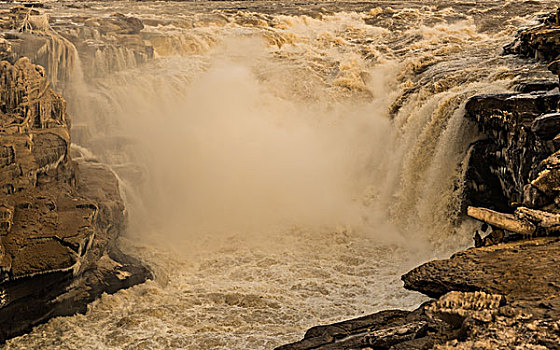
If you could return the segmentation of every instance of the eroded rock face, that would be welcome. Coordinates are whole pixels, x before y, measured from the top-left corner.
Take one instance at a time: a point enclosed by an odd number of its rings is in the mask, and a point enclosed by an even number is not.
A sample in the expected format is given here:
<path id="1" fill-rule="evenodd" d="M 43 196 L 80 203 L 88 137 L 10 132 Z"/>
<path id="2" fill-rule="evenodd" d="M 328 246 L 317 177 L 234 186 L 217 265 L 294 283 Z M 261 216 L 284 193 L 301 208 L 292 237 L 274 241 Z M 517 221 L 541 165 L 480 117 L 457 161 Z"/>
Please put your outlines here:
<path id="1" fill-rule="evenodd" d="M 65 104 L 61 96 L 53 91 L 50 87 L 44 69 L 31 63 L 28 58 L 21 58 L 13 65 L 6 61 L 0 62 L 0 83 L 5 88 L 0 91 L 0 124 L 0 135 L 4 160 L 1 170 L 1 186 L 3 194 L 10 194 L 48 180 L 46 178 L 51 176 L 62 182 L 70 183 L 74 181 L 74 176 L 71 169 L 68 153 L 70 143 L 69 124 L 66 117 Z"/>
<path id="2" fill-rule="evenodd" d="M 369 316 L 325 326 L 316 327 L 309 330 L 303 340 L 276 348 L 279 350 L 344 349 L 373 349 L 410 350 L 417 349 L 508 349 L 515 348 L 556 349 L 560 337 L 558 320 L 551 319 L 543 320 L 534 317 L 527 308 L 510 302 L 503 295 L 480 292 L 464 292 L 452 291 L 435 300 L 425 303 L 413 312 L 397 310 L 383 311 Z"/>
<path id="3" fill-rule="evenodd" d="M 141 64 L 153 57 L 153 47 L 142 37 L 143 23 L 135 18 L 118 14 L 102 17 L 77 17 L 53 20 L 33 9 L 18 7 L 0 12 L 0 154 L 0 343 L 53 316 L 85 312 L 87 304 L 105 292 L 111 293 L 146 280 L 152 275 L 140 262 L 120 252 L 115 243 L 125 228 L 125 210 L 116 178 L 112 172 L 101 164 L 82 160 L 77 163 L 70 156 L 70 124 L 64 99 L 55 90 L 64 91 L 71 77 L 82 78 L 77 61 L 81 58 L 84 78 L 91 79 L 113 71 Z"/>
<path id="4" fill-rule="evenodd" d="M 109 170 L 100 164 L 88 163 L 74 164 L 69 153 L 70 142 L 69 123 L 63 98 L 52 90 L 44 69 L 31 63 L 28 58 L 21 58 L 14 64 L 4 61 L 0 62 L 0 192 L 0 342 L 28 329 L 33 325 L 57 315 L 66 315 L 85 310 L 87 304 L 104 292 L 111 292 L 143 281 L 150 276 L 149 271 L 136 261 L 120 253 L 115 242 L 125 223 L 125 213 L 116 178 Z"/>
<path id="5" fill-rule="evenodd" d="M 28 57 L 33 63 L 44 67 L 48 74 L 51 83 L 59 88 L 70 79 L 76 65 L 76 56 L 75 49 L 70 42 L 54 31 L 50 26 L 48 16 L 33 9 L 20 6 L 7 10 L 0 11 L 0 59 L 14 62 L 23 57 Z"/>
<path id="6" fill-rule="evenodd" d="M 457 291 L 495 295 L 494 300 L 485 298 L 492 306 L 474 318 L 469 326 L 463 319 L 462 326 L 470 329 L 467 336 L 441 345 L 436 349 L 470 349 L 475 345 L 481 349 L 505 349 L 513 347 L 528 348 L 539 346 L 544 349 L 557 349 L 560 343 L 560 320 L 560 278 L 556 272 L 560 242 L 559 238 L 539 238 L 528 241 L 514 242 L 481 248 L 473 248 L 456 254 L 449 259 L 429 262 L 414 269 L 402 277 L 406 287 L 440 299 L 436 303 L 441 308 L 431 313 L 443 313 L 443 318 L 457 319 L 463 311 L 458 310 L 457 303 L 447 311 L 441 309 L 442 305 L 449 305 L 449 295 L 457 295 Z M 483 306 L 483 299 L 475 302 L 477 311 Z"/>
<path id="7" fill-rule="evenodd" d="M 531 130 L 539 139 L 547 141 L 547 140 L 551 140 L 560 133 L 560 113 L 552 113 L 544 114 L 534 119 L 531 125 Z"/>
<path id="8" fill-rule="evenodd" d="M 540 18 L 541 24 L 530 28 L 521 30 L 517 33 L 516 38 L 513 42 L 504 47 L 504 53 L 509 54 L 515 54 L 527 57 L 545 60 L 550 62 L 559 58 L 558 55 L 560 51 L 560 24 L 557 12 Z"/>
<path id="9" fill-rule="evenodd" d="M 102 76 L 108 73 L 121 70 L 145 63 L 154 57 L 153 45 L 149 42 L 142 31 L 144 24 L 137 18 L 115 13 L 107 17 L 92 17 L 76 16 L 69 18 L 60 18 L 53 24 L 52 29 L 75 47 L 80 58 L 82 70 L 85 78 L 90 79 Z"/>
<path id="10" fill-rule="evenodd" d="M 511 211 L 517 205 L 522 204 L 532 206 L 536 204 L 544 205 L 549 203 L 532 203 L 524 194 L 529 183 L 536 178 L 541 169 L 538 165 L 556 150 L 556 145 L 550 141 L 550 127 L 543 131 L 543 124 L 554 124 L 554 119 L 550 113 L 558 108 L 560 96 L 557 92 L 534 92 L 532 93 L 514 93 L 474 96 L 467 103 L 465 117 L 476 122 L 485 138 L 474 145 L 470 153 L 469 169 L 467 173 L 467 185 L 466 200 L 470 205 L 490 207 L 503 211 Z"/>
<path id="11" fill-rule="evenodd" d="M 544 321 L 528 312 L 526 308 L 521 307 L 514 302 L 509 302 L 503 295 L 480 292 L 450 292 L 434 302 L 428 304 L 425 308 L 430 316 L 443 321 L 458 330 L 458 337 L 435 345 L 432 349 L 510 349 L 514 348 L 525 349 L 557 349 L 559 342 L 558 321 L 553 319 Z"/>
<path id="12" fill-rule="evenodd" d="M 475 121 L 484 137 L 472 147 L 470 168 L 467 172 L 467 183 L 466 198 L 469 205 L 479 206 L 510 213 L 521 204 L 530 208 L 556 211 L 557 203 L 559 174 L 551 163 L 560 147 L 560 100 L 557 88 L 558 83 L 547 79 L 532 83 L 525 82 L 518 86 L 518 93 L 473 96 L 466 105 L 466 117 Z M 534 58 L 543 61 L 554 75 L 560 75 L 560 27 L 558 12 L 540 18 L 541 25 L 519 31 L 514 42 L 504 47 L 504 53 Z"/>
<path id="13" fill-rule="evenodd" d="M 28 57 L 33 63 L 45 67 L 50 81 L 60 93 L 71 79 L 82 74 L 88 80 L 116 71 L 142 64 L 153 58 L 153 47 L 142 31 L 144 24 L 137 18 L 116 13 L 105 17 L 91 17 L 79 16 L 51 18 L 46 14 L 42 14 L 37 10 L 20 6 L 7 10 L 0 11 L 0 59 L 13 62 L 22 57 Z"/>
<path id="14" fill-rule="evenodd" d="M 504 52 L 512 54 L 517 54 L 538 59 L 542 59 L 550 61 L 556 59 L 560 50 L 560 29 L 556 23 L 548 23 L 550 24 L 545 24 L 525 30 L 519 32 L 515 41 L 511 44 L 505 47 Z"/>
<path id="15" fill-rule="evenodd" d="M 5 88 L 0 91 L 1 111 L 0 140 L 4 160 L 0 166 L 0 185 L 1 191 L 0 202 L 9 212 L 5 217 L 6 228 L 1 237 L 5 259 L 2 268 L 4 281 L 53 270 L 70 269 L 78 262 L 63 240 L 79 233 L 65 226 L 72 225 L 84 226 L 87 222 L 68 223 L 63 217 L 69 212 L 77 211 L 69 215 L 77 218 L 88 217 L 90 226 L 96 210 L 93 203 L 89 213 L 80 213 L 82 208 L 72 208 L 71 199 L 65 196 L 75 182 L 75 177 L 68 153 L 70 143 L 69 126 L 66 118 L 65 107 L 62 97 L 51 90 L 43 68 L 32 64 L 27 58 L 22 58 L 13 65 L 6 61 L 0 62 L 0 82 Z M 46 191 L 45 187 L 52 183 L 56 184 L 52 190 Z"/>

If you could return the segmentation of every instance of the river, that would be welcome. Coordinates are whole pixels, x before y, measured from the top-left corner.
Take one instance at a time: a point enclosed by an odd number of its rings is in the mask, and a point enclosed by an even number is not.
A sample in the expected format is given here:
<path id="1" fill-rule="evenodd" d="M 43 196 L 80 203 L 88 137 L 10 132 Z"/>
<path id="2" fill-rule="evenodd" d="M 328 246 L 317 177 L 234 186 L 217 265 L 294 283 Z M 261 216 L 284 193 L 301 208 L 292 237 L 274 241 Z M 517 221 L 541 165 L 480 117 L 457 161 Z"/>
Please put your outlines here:
<path id="1" fill-rule="evenodd" d="M 463 118 L 462 104 L 473 94 L 508 91 L 527 72 L 527 63 L 515 57 L 500 55 L 502 46 L 511 41 L 518 27 L 534 23 L 535 13 L 550 10 L 553 4 L 542 1 L 469 1 L 287 2 L 283 1 L 201 2 L 124 2 L 50 3 L 47 14 L 64 22 L 73 16 L 102 16 L 117 12 L 142 19 L 155 51 L 155 59 L 138 66 L 120 48 L 95 57 L 95 72 L 75 62 L 64 90 L 72 120 L 75 158 L 94 158 L 111 166 L 120 179 L 129 214 L 129 229 L 119 242 L 123 250 L 144 260 L 157 275 L 152 281 L 102 297 L 90 305 L 85 315 L 55 318 L 6 343 L 7 349 L 267 349 L 300 339 L 306 328 L 372 313 L 386 308 L 415 308 L 426 298 L 403 289 L 399 276 L 421 262 L 440 257 L 471 245 L 475 223 L 461 217 L 464 165 L 469 145 L 479 137 L 476 128 Z"/>

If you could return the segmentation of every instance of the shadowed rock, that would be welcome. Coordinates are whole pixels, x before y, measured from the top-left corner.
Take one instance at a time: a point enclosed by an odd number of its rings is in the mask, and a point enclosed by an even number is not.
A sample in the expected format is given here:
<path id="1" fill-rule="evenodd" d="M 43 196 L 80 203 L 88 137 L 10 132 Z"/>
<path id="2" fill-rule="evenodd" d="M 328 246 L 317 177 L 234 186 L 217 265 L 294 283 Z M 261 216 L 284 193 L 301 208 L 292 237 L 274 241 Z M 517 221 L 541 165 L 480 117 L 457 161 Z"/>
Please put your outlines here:
<path id="1" fill-rule="evenodd" d="M 560 133 L 560 113 L 550 113 L 539 116 L 532 123 L 531 128 L 532 132 L 538 137 L 543 140 L 551 140 Z"/>
<path id="2" fill-rule="evenodd" d="M 387 349 L 397 346 L 404 349 L 409 344 L 434 345 L 434 340 L 428 333 L 441 326 L 436 322 L 431 321 L 422 309 L 415 312 L 398 310 L 388 310 L 367 316 L 326 326 L 312 327 L 305 335 L 304 339 L 298 342 L 281 346 L 275 350 L 283 350 L 326 349 L 358 349 L 370 347 L 376 349 Z"/>
<path id="3" fill-rule="evenodd" d="M 504 47 L 504 53 L 509 54 L 516 54 L 528 57 L 550 61 L 555 60 L 558 56 L 558 52 L 560 52 L 560 27 L 555 23 L 548 22 L 537 26 L 519 31 L 515 40 L 515 41 L 509 44 Z"/>
<path id="4" fill-rule="evenodd" d="M 469 153 L 465 192 L 466 204 L 474 206 L 483 206 L 503 211 L 513 211 L 513 203 L 521 203 L 529 205 L 552 200 L 546 196 L 539 197 L 533 192 L 528 192 L 527 186 L 541 171 L 539 164 L 555 151 L 553 143 L 547 143 L 539 137 L 549 132 L 543 129 L 544 124 L 553 124 L 553 117 L 543 117 L 556 109 L 560 100 L 560 95 L 556 92 L 535 92 L 527 94 L 515 93 L 476 95 L 468 100 L 465 107 L 465 117 L 475 122 L 480 130 L 482 139 L 473 145 Z"/>
<path id="5" fill-rule="evenodd" d="M 549 91 L 558 88 L 559 84 L 557 80 L 547 79 L 540 79 L 538 80 L 526 81 L 518 82 L 515 87 L 515 91 L 522 93 L 528 93 L 540 91 Z"/>
<path id="6" fill-rule="evenodd" d="M 0 342 L 27 330 L 32 326 L 56 315 L 67 315 L 86 310 L 86 305 L 104 292 L 110 292 L 142 282 L 150 276 L 150 272 L 137 261 L 120 253 L 115 242 L 125 225 L 124 205 L 120 195 L 118 182 L 113 173 L 100 164 L 90 163 L 74 164 L 69 155 L 70 140 L 69 123 L 63 98 L 53 91 L 43 68 L 33 64 L 26 58 L 21 58 L 14 64 L 4 61 L 0 65 L 0 147 Z"/>

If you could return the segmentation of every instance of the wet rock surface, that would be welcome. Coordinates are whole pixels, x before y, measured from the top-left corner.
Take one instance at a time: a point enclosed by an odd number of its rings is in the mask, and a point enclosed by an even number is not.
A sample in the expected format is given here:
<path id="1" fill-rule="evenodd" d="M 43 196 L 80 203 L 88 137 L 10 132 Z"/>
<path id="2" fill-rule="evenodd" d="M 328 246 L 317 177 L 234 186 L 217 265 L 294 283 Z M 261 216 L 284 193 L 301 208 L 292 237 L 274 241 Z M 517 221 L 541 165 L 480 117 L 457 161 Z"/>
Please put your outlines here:
<path id="1" fill-rule="evenodd" d="M 146 62 L 154 57 L 154 50 L 152 44 L 146 40 L 146 35 L 140 31 L 144 28 L 143 22 L 136 18 L 118 13 L 114 13 L 107 17 L 95 17 L 75 16 L 56 19 L 52 24 L 52 30 L 71 43 L 76 49 L 80 59 L 83 72 L 85 79 L 92 79 L 114 71 L 122 70 L 125 64 L 138 65 Z"/>
<path id="2" fill-rule="evenodd" d="M 467 178 L 466 201 L 469 205 L 482 206 L 505 211 L 512 211 L 517 202 L 529 205 L 530 198 L 524 197 L 525 188 L 540 172 L 540 163 L 556 150 L 556 145 L 549 140 L 557 135 L 550 136 L 554 131 L 549 126 L 555 124 L 551 111 L 556 111 L 560 97 L 557 91 L 548 92 L 514 93 L 474 96 L 466 104 L 465 117 L 474 121 L 479 128 L 482 138 L 472 148 Z"/>
<path id="3" fill-rule="evenodd" d="M 505 295 L 508 299 L 520 302 L 554 298 L 560 287 L 556 272 L 549 267 L 557 263 L 557 255 L 560 248 L 560 238 L 539 238 L 537 239 L 502 244 L 481 248 L 471 249 L 455 254 L 449 259 L 429 262 L 414 269 L 402 277 L 405 288 L 419 291 L 432 297 L 439 297 L 451 291 L 484 291 L 488 293 L 496 293 Z"/>
<path id="4" fill-rule="evenodd" d="M 97 17 L 81 15 L 65 16 L 56 16 L 45 14 L 33 8 L 20 6 L 0 11 L 0 58 L 13 62 L 22 57 L 27 57 L 34 63 L 44 67 L 53 86 L 60 92 L 71 79 L 80 74 L 86 79 L 93 79 L 109 73 L 121 70 L 128 65 L 136 66 L 146 62 L 154 57 L 154 46 L 148 41 L 149 35 L 143 32 L 144 26 L 143 22 L 137 18 L 117 13 Z"/>
<path id="5" fill-rule="evenodd" d="M 517 33 L 516 38 L 513 42 L 504 47 L 504 53 L 509 54 L 516 54 L 532 58 L 545 60 L 550 62 L 557 59 L 560 51 L 560 25 L 557 12 L 539 18 L 541 23 L 533 27 L 521 30 Z"/>
<path id="6" fill-rule="evenodd" d="M 87 311 L 87 304 L 106 292 L 111 293 L 145 281 L 151 274 L 140 262 L 120 252 L 116 244 L 117 236 L 125 230 L 124 206 L 118 193 L 118 184 L 112 173 L 102 165 L 97 163 L 78 164 L 80 175 L 80 184 L 74 189 L 67 185 L 49 186 L 40 190 L 30 190 L 14 196 L 14 217 L 10 232 L 2 236 L 2 241 L 9 264 L 3 263 L 3 280 L 0 284 L 1 301 L 0 310 L 0 339 L 4 340 L 27 331 L 32 326 L 53 317 Z"/>
<path id="7" fill-rule="evenodd" d="M 484 207 L 512 213 L 517 206 L 522 205 L 532 208 L 556 211 L 555 199 L 557 195 L 554 183 L 558 180 L 552 164 L 560 145 L 558 118 L 559 102 L 557 83 L 551 79 L 541 79 L 533 82 L 522 82 L 516 87 L 517 93 L 473 96 L 467 103 L 465 117 L 476 122 L 482 135 L 482 140 L 472 147 L 470 164 L 467 176 L 466 204 Z M 540 25 L 519 31 L 515 40 L 504 48 L 504 54 L 515 54 L 542 62 L 553 75 L 559 76 L 558 61 L 560 54 L 558 13 L 540 17 Z"/>
<path id="8" fill-rule="evenodd" d="M 492 288 L 493 294 L 478 290 L 486 289 L 488 280 L 474 278 L 466 282 L 465 275 L 459 273 L 453 277 L 458 277 L 463 285 L 458 283 L 437 289 L 439 299 L 427 302 L 412 312 L 398 310 L 384 311 L 364 317 L 334 324 L 310 329 L 302 341 L 278 347 L 277 350 L 300 349 L 461 349 L 507 349 L 514 348 L 557 349 L 560 339 L 558 313 L 560 304 L 554 291 L 548 286 L 550 279 L 542 280 L 530 295 L 524 293 L 528 288 L 517 288 L 506 281 L 514 275 L 500 276 L 503 283 Z M 442 283 L 438 274 L 450 267 L 446 266 L 439 270 L 432 270 L 432 279 L 424 279 L 415 289 L 434 295 L 434 285 Z M 479 262 L 473 263 L 471 272 L 487 267 L 496 255 L 489 254 L 481 265 Z M 407 280 L 419 270 L 423 266 L 402 277 Z M 550 272 L 548 277 L 558 280 Z M 427 275 L 430 268 L 426 267 L 424 271 Z M 532 278 L 526 285 L 536 281 Z M 525 278 L 530 270 L 525 270 Z M 457 270 L 463 271 L 461 266 Z"/>
<path id="9" fill-rule="evenodd" d="M 86 311 L 87 304 L 105 292 L 111 293 L 144 281 L 152 275 L 140 262 L 121 253 L 116 244 L 117 238 L 125 229 L 125 210 L 115 175 L 103 165 L 95 162 L 74 162 L 70 156 L 70 124 L 64 99 L 52 89 L 52 83 L 61 77 L 56 70 L 58 66 L 50 65 L 50 76 L 44 68 L 23 55 L 34 50 L 39 56 L 43 46 L 58 40 L 65 43 L 56 33 L 51 33 L 47 22 L 41 20 L 33 9 L 16 8 L 0 15 L 0 28 L 5 31 L 2 57 L 6 59 L 0 63 L 0 187 L 0 342 L 26 331 L 31 327 L 52 317 Z M 138 22 L 118 17 L 107 25 L 121 28 L 123 22 L 134 31 L 139 27 Z M 37 39 L 37 45 L 33 44 L 33 38 Z"/>

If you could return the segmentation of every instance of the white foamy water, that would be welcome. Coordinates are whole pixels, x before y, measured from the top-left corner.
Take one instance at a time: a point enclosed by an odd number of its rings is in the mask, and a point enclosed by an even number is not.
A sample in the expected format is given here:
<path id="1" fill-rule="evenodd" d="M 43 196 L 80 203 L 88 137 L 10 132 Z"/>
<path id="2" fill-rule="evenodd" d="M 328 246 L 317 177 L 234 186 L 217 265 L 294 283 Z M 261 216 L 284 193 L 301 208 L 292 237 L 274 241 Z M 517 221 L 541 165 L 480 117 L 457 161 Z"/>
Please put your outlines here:
<path id="1" fill-rule="evenodd" d="M 402 289 L 400 275 L 422 262 L 469 246 L 474 223 L 460 220 L 462 161 L 471 142 L 477 139 L 476 129 L 462 118 L 462 103 L 473 94 L 507 91 L 520 67 L 517 58 L 499 56 L 503 44 L 509 41 L 517 25 L 528 21 L 526 14 L 493 1 L 478 7 L 442 5 L 437 6 L 373 4 L 365 10 L 349 3 L 326 9 L 288 3 L 284 10 L 268 1 L 237 11 L 234 4 L 188 4 L 146 3 L 131 9 L 115 3 L 113 8 L 146 19 L 172 19 L 146 27 L 144 31 L 152 34 L 157 59 L 139 67 L 123 49 L 107 50 L 96 58 L 96 78 L 83 80 L 80 66 L 75 66 L 72 83 L 65 91 L 75 130 L 74 140 L 85 157 L 95 157 L 110 165 L 122 180 L 131 226 L 120 242 L 123 250 L 144 260 L 156 272 L 156 280 L 104 297 L 90 305 L 86 314 L 53 319 L 28 334 L 8 341 L 6 349 L 268 349 L 300 338 L 308 327 L 355 317 L 389 308 L 413 308 L 426 298 Z M 93 4 L 90 12 L 107 13 L 107 4 Z M 117 71 L 107 65 L 119 61 Z"/>

